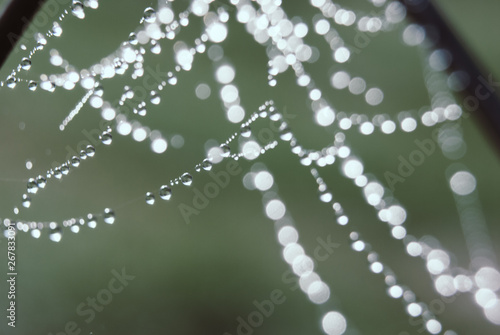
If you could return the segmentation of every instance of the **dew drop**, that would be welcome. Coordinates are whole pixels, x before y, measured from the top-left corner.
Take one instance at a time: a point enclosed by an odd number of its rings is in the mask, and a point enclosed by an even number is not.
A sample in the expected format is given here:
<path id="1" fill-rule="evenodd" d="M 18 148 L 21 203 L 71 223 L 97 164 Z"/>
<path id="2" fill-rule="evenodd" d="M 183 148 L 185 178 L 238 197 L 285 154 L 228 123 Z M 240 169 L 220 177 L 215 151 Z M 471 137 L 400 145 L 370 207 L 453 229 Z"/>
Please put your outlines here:
<path id="1" fill-rule="evenodd" d="M 106 208 L 104 211 L 104 222 L 108 224 L 113 224 L 115 221 L 115 214 L 113 210 L 109 208 Z"/>
<path id="2" fill-rule="evenodd" d="M 76 1 L 74 0 L 72 5 L 71 7 L 71 11 L 73 15 L 80 19 L 84 19 L 85 18 L 85 14 L 83 5 L 80 1 Z"/>
<path id="3" fill-rule="evenodd" d="M 112 142 L 112 135 L 110 133 L 106 132 L 101 135 L 101 142 L 106 145 L 110 145 Z"/>
<path id="4" fill-rule="evenodd" d="M 95 87 L 94 91 L 94 95 L 96 95 L 100 97 L 102 97 L 103 93 L 104 93 L 104 89 L 102 85 L 97 85 L 99 86 Z"/>
<path id="5" fill-rule="evenodd" d="M 158 105 L 161 101 L 161 99 L 159 95 L 154 91 L 152 91 L 151 94 L 150 102 L 153 104 Z"/>
<path id="6" fill-rule="evenodd" d="M 92 228 L 96 228 L 97 222 L 95 215 L 89 214 L 87 216 L 87 223 L 88 227 Z"/>
<path id="7" fill-rule="evenodd" d="M 42 177 L 44 176 L 39 175 L 36 179 L 37 184 L 39 188 L 45 188 L 46 184 L 47 183 L 46 178 Z"/>
<path id="8" fill-rule="evenodd" d="M 143 20 L 148 23 L 152 23 L 155 22 L 156 18 L 156 13 L 154 9 L 150 7 L 149 7 L 144 10 Z"/>
<path id="9" fill-rule="evenodd" d="M 38 86 L 37 82 L 36 82 L 32 80 L 30 81 L 29 81 L 28 85 L 28 89 L 32 91 L 35 91 L 36 90 Z"/>
<path id="10" fill-rule="evenodd" d="M 23 207 L 28 208 L 30 207 L 31 203 L 31 199 L 27 194 L 23 194 L 22 199 L 22 203 Z"/>
<path id="11" fill-rule="evenodd" d="M 12 89 L 16 86 L 17 82 L 16 78 L 12 76 L 10 76 L 6 79 L 6 83 L 7 87 L 11 88 Z"/>
<path id="12" fill-rule="evenodd" d="M 208 159 L 204 159 L 202 163 L 202 168 L 206 171 L 210 171 L 212 168 L 212 164 Z"/>
<path id="13" fill-rule="evenodd" d="M 190 186 L 192 184 L 193 178 L 189 173 L 185 173 L 181 176 L 181 180 L 182 184 L 186 186 Z"/>
<path id="14" fill-rule="evenodd" d="M 280 131 L 280 138 L 285 141 L 290 141 L 292 139 L 293 135 L 290 129 L 286 126 L 285 128 Z"/>
<path id="15" fill-rule="evenodd" d="M 62 173 L 60 168 L 55 168 L 53 172 L 54 177 L 58 178 L 56 179 L 61 179 L 62 177 Z"/>
<path id="16" fill-rule="evenodd" d="M 169 186 L 165 185 L 162 185 L 160 189 L 159 194 L 161 198 L 161 199 L 165 200 L 169 200 L 171 198 L 172 192 L 171 188 Z"/>
<path id="17" fill-rule="evenodd" d="M 250 137 L 251 133 L 251 130 L 249 126 L 243 126 L 240 131 L 242 136 L 247 138 Z"/>
<path id="18" fill-rule="evenodd" d="M 149 192 L 147 192 L 146 195 L 145 199 L 147 204 L 150 205 L 154 205 L 155 201 L 155 197 L 153 193 Z"/>
<path id="19" fill-rule="evenodd" d="M 81 150 L 80 153 L 80 159 L 84 160 L 87 159 L 87 155 L 85 150 Z"/>
<path id="20" fill-rule="evenodd" d="M 93 146 L 89 145 L 86 148 L 85 152 L 87 157 L 93 157 L 95 154 L 95 148 Z"/>
<path id="21" fill-rule="evenodd" d="M 55 242 L 59 242 L 61 240 L 62 236 L 62 232 L 60 227 L 56 226 L 56 227 L 51 229 L 49 233 L 49 239 Z"/>
<path id="22" fill-rule="evenodd" d="M 78 167 L 80 164 L 80 158 L 76 156 L 73 156 L 71 159 L 71 165 L 75 167 Z"/>
<path id="23" fill-rule="evenodd" d="M 332 201 L 333 197 L 331 193 L 327 191 L 326 192 L 322 192 L 319 197 L 321 201 L 327 203 L 331 201 Z"/>
<path id="24" fill-rule="evenodd" d="M 230 148 L 227 144 L 223 144 L 220 146 L 222 150 L 221 156 L 224 157 L 229 157 L 230 153 Z"/>
<path id="25" fill-rule="evenodd" d="M 139 44 L 138 43 L 137 35 L 134 33 L 130 33 L 128 40 L 130 44 L 135 45 Z"/>
<path id="26" fill-rule="evenodd" d="M 21 67 L 22 69 L 27 71 L 28 70 L 31 68 L 31 60 L 28 58 L 24 57 L 21 62 Z"/>
<path id="27" fill-rule="evenodd" d="M 38 185 L 34 178 L 30 178 L 27 185 L 27 192 L 29 193 L 36 194 L 38 190 Z"/>
<path id="28" fill-rule="evenodd" d="M 63 164 L 61 167 L 61 170 L 62 174 L 67 175 L 69 172 L 69 168 L 67 164 Z"/>
<path id="29" fill-rule="evenodd" d="M 52 33 L 54 36 L 59 37 L 61 36 L 63 31 L 62 28 L 58 22 L 53 22 Z"/>

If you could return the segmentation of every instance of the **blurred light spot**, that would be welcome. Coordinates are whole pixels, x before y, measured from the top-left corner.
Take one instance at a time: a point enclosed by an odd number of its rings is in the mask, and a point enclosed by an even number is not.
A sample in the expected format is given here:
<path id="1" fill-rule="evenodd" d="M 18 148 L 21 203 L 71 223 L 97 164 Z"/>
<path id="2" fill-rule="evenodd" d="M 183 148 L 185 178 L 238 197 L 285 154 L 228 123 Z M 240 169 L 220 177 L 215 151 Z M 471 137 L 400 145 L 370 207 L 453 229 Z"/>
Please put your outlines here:
<path id="1" fill-rule="evenodd" d="M 160 154 L 166 151 L 167 147 L 167 142 L 165 139 L 161 138 L 157 138 L 153 140 L 151 144 L 151 148 L 153 152 Z"/>
<path id="2" fill-rule="evenodd" d="M 228 84 L 232 82 L 235 77 L 235 71 L 233 67 L 229 65 L 226 64 L 219 67 L 216 72 L 216 79 L 219 83 L 224 84 Z"/>
<path id="3" fill-rule="evenodd" d="M 450 186 L 453 192 L 459 195 L 463 196 L 467 195 L 471 193 L 475 190 L 476 186 L 476 180 L 474 176 L 470 173 L 466 171 L 459 171 L 454 174 L 450 179 Z"/>
<path id="4" fill-rule="evenodd" d="M 255 187 L 261 191 L 265 191 L 271 188 L 274 182 L 273 176 L 267 171 L 259 171 L 255 176 L 254 181 Z"/>
<path id="5" fill-rule="evenodd" d="M 206 84 L 204 83 L 202 83 L 198 85 L 195 90 L 195 93 L 198 98 L 202 100 L 205 100 L 210 97 L 211 91 L 210 87 Z"/>
<path id="6" fill-rule="evenodd" d="M 329 312 L 322 318 L 322 327 L 325 333 L 329 335 L 340 335 L 344 333 L 347 327 L 347 322 L 343 315 L 337 312 Z"/>
<path id="7" fill-rule="evenodd" d="M 384 98 L 383 92 L 378 88 L 371 88 L 366 92 L 365 97 L 365 99 L 368 104 L 374 106 L 379 105 L 383 100 L 383 96 Z"/>
<path id="8" fill-rule="evenodd" d="M 440 295 L 448 297 L 454 295 L 456 292 L 456 288 L 454 285 L 454 279 L 452 276 L 448 275 L 441 275 L 435 280 L 434 285 L 436 289 L 436 290 Z"/>
<path id="9" fill-rule="evenodd" d="M 362 174 L 364 169 L 363 165 L 359 160 L 352 158 L 345 161 L 342 166 L 343 171 L 346 177 L 351 178 L 349 179 L 354 179 Z"/>
<path id="10" fill-rule="evenodd" d="M 479 288 L 487 288 L 496 291 L 500 288 L 500 273 L 496 269 L 489 267 L 483 267 L 476 273 L 474 278 L 476 283 Z"/>
<path id="11" fill-rule="evenodd" d="M 227 117 L 230 122 L 235 123 L 239 123 L 243 120 L 245 116 L 245 112 L 243 108 L 239 105 L 232 105 L 227 111 Z"/>
<path id="12" fill-rule="evenodd" d="M 269 201 L 266 206 L 265 210 L 268 217 L 269 218 L 273 220 L 278 220 L 282 218 L 285 214 L 286 210 L 286 208 L 284 204 L 281 200 L 275 199 L 270 201 Z"/>
<path id="13" fill-rule="evenodd" d="M 296 243 L 298 240 L 298 233 L 296 229 L 294 227 L 290 226 L 284 226 L 279 230 L 278 235 L 278 240 L 281 245 L 286 246 L 291 243 Z"/>

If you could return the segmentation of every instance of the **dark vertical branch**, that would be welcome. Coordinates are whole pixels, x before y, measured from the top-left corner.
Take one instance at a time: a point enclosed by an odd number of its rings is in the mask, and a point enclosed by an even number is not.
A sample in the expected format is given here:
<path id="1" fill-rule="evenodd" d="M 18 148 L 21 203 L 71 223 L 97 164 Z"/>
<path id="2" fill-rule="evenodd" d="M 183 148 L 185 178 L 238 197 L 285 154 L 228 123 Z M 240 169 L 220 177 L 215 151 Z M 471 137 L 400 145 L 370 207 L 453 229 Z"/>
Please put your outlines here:
<path id="1" fill-rule="evenodd" d="M 500 101 L 495 93 L 495 89 L 500 86 L 500 82 L 495 82 L 491 74 L 484 76 L 479 69 L 476 60 L 475 62 L 465 48 L 452 31 L 445 21 L 443 17 L 430 0 L 398 0 L 406 6 L 409 16 L 417 23 L 424 27 L 428 35 L 438 48 L 442 48 L 451 52 L 453 58 L 451 66 L 451 71 L 463 71 L 468 74 L 469 82 L 464 92 L 466 96 L 464 99 L 465 109 L 469 111 L 482 121 L 485 128 L 490 134 L 500 150 Z"/>
<path id="2" fill-rule="evenodd" d="M 3 13 L 1 13 L 0 22 L 0 67 L 1 67 L 9 55 L 19 39 L 20 39 L 23 32 L 45 0 L 11 0 Z"/>

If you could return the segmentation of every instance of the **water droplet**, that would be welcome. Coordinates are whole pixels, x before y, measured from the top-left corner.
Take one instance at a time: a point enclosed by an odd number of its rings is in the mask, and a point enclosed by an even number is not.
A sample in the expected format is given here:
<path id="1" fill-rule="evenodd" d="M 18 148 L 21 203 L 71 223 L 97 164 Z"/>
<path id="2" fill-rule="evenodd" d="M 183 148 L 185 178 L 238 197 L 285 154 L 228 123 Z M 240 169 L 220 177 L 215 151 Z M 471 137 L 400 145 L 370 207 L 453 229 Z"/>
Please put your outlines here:
<path id="1" fill-rule="evenodd" d="M 230 153 L 230 148 L 227 144 L 223 144 L 220 146 L 222 150 L 222 152 L 221 156 L 224 157 L 229 157 Z"/>
<path id="2" fill-rule="evenodd" d="M 65 163 L 61 166 L 61 170 L 62 174 L 67 175 L 69 172 L 69 168 L 67 164 Z"/>
<path id="3" fill-rule="evenodd" d="M 155 197 L 153 193 L 149 192 L 147 192 L 146 195 L 146 203 L 149 205 L 154 205 L 155 201 Z"/>
<path id="4" fill-rule="evenodd" d="M 47 183 L 46 178 L 42 177 L 44 176 L 39 175 L 36 179 L 37 184 L 39 188 L 45 188 L 46 184 Z"/>
<path id="5" fill-rule="evenodd" d="M 193 178 L 189 173 L 185 173 L 181 176 L 181 180 L 182 184 L 186 186 L 190 186 L 192 184 Z"/>
<path id="6" fill-rule="evenodd" d="M 87 155 L 85 150 L 81 150 L 80 153 L 80 159 L 84 160 L 87 159 Z"/>
<path id="7" fill-rule="evenodd" d="M 42 45 L 42 46 L 47 44 L 47 40 L 45 36 L 41 33 L 36 33 L 35 35 L 35 39 L 37 43 L 37 44 Z"/>
<path id="8" fill-rule="evenodd" d="M 55 228 L 50 229 L 49 236 L 50 240 L 55 241 L 53 242 L 58 242 L 61 240 L 62 236 L 62 232 L 60 227 L 56 226 Z"/>
<path id="9" fill-rule="evenodd" d="M 319 197 L 321 201 L 327 203 L 331 201 L 332 201 L 333 197 L 331 193 L 327 191 L 323 192 L 322 192 Z"/>
<path id="10" fill-rule="evenodd" d="M 102 85 L 98 85 L 98 86 L 94 88 L 94 95 L 96 95 L 102 97 L 102 96 L 104 92 L 103 86 Z"/>
<path id="11" fill-rule="evenodd" d="M 282 119 L 282 115 L 275 110 L 273 109 L 270 113 L 269 118 L 273 121 L 278 121 Z"/>
<path id="12" fill-rule="evenodd" d="M 38 185 L 35 180 L 36 179 L 30 178 L 27 185 L 27 192 L 29 193 L 36 194 L 38 190 Z"/>
<path id="13" fill-rule="evenodd" d="M 161 52 L 161 45 L 159 44 L 155 41 L 151 43 L 151 46 L 150 51 L 155 54 L 160 54 Z"/>
<path id="14" fill-rule="evenodd" d="M 73 3 L 71 7 L 72 14 L 78 18 L 81 19 L 85 18 L 85 14 L 83 4 L 79 1 L 77 1 L 73 0 Z"/>
<path id="15" fill-rule="evenodd" d="M 174 75 L 173 77 L 171 77 L 167 80 L 170 85 L 176 85 L 177 83 L 177 79 Z"/>
<path id="16" fill-rule="evenodd" d="M 147 22 L 147 23 L 151 23 L 155 22 L 156 18 L 156 13 L 154 9 L 150 7 L 149 7 L 144 10 L 143 20 Z"/>
<path id="17" fill-rule="evenodd" d="M 208 159 L 204 159 L 202 163 L 202 168 L 206 171 L 210 171 L 212 168 L 212 164 Z"/>
<path id="18" fill-rule="evenodd" d="M 106 145 L 110 145 L 112 142 L 112 135 L 110 133 L 106 132 L 101 135 L 101 139 L 102 143 Z"/>
<path id="19" fill-rule="evenodd" d="M 16 78 L 12 76 L 10 76 L 6 79 L 6 83 L 7 87 L 11 88 L 12 89 L 16 86 L 17 82 Z"/>
<path id="20" fill-rule="evenodd" d="M 108 224 L 113 224 L 115 221 L 115 214 L 113 210 L 109 208 L 106 208 L 104 211 L 104 222 Z"/>
<path id="21" fill-rule="evenodd" d="M 22 69 L 27 71 L 28 70 L 31 68 L 31 60 L 25 57 L 21 60 L 21 67 Z"/>
<path id="22" fill-rule="evenodd" d="M 28 85 L 28 89 L 32 91 L 35 91 L 36 90 L 38 86 L 37 82 L 36 82 L 32 80 L 30 81 L 29 81 Z"/>
<path id="23" fill-rule="evenodd" d="M 78 167 L 80 164 L 80 158 L 76 157 L 78 156 L 73 156 L 71 159 L 71 165 L 75 167 Z"/>
<path id="24" fill-rule="evenodd" d="M 249 126 L 243 126 L 240 131 L 242 136 L 247 138 L 250 137 L 251 134 L 251 130 Z"/>
<path id="25" fill-rule="evenodd" d="M 96 228 L 97 222 L 95 215 L 89 214 L 87 216 L 87 223 L 88 227 L 92 228 Z"/>
<path id="26" fill-rule="evenodd" d="M 61 179 L 62 177 L 62 173 L 60 168 L 55 168 L 53 174 L 57 179 Z"/>
<path id="27" fill-rule="evenodd" d="M 54 36 L 59 37 L 61 36 L 63 31 L 62 28 L 58 22 L 53 22 L 52 33 Z"/>
<path id="28" fill-rule="evenodd" d="M 23 194 L 22 199 L 22 204 L 25 208 L 29 208 L 31 204 L 31 199 L 27 194 Z"/>
<path id="29" fill-rule="evenodd" d="M 86 148 L 85 152 L 87 157 L 93 157 L 95 154 L 95 148 L 93 146 L 89 145 Z"/>
<path id="30" fill-rule="evenodd" d="M 292 139 L 293 135 L 291 131 L 288 127 L 286 127 L 280 131 L 280 138 L 285 141 L 290 141 Z"/>
<path id="31" fill-rule="evenodd" d="M 164 200 L 168 200 L 171 198 L 172 192 L 171 188 L 169 186 L 165 185 L 162 185 L 159 192 L 160 197 Z"/>
<path id="32" fill-rule="evenodd" d="M 130 33 L 129 38 L 128 40 L 130 44 L 135 45 L 139 44 L 138 43 L 138 40 L 136 34 L 134 33 Z"/>
<path id="33" fill-rule="evenodd" d="M 154 91 L 152 91 L 151 94 L 150 102 L 153 104 L 158 105 L 161 101 L 161 99 L 159 95 Z"/>

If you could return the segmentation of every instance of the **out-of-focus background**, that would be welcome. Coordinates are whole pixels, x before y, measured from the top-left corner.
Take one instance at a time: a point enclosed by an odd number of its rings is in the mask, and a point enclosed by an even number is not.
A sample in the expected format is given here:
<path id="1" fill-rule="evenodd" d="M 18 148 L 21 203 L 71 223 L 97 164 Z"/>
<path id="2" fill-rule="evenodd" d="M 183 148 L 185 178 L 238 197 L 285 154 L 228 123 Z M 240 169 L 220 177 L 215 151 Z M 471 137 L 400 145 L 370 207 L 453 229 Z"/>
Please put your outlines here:
<path id="1" fill-rule="evenodd" d="M 408 256 L 402 243 L 392 238 L 388 227 L 377 219 L 376 211 L 364 201 L 361 190 L 343 175 L 338 163 L 318 169 L 351 220 L 347 227 L 337 225 L 331 208 L 318 200 L 317 186 L 307 167 L 302 166 L 285 142 L 254 161 L 239 160 L 242 172 L 232 178 L 227 186 L 186 224 L 179 208 L 180 204 L 192 205 L 195 187 L 200 189 L 212 179 L 208 174 L 195 174 L 192 187 L 176 187 L 171 201 L 157 200 L 154 206 L 145 204 L 144 195 L 189 170 L 206 156 L 206 144 L 210 139 L 220 143 L 240 128 L 227 120 L 219 95 L 220 85 L 214 79 L 214 68 L 206 52 L 194 61 L 192 70 L 178 74 L 178 84 L 160 91 L 161 104 L 148 106 L 148 114 L 139 120 L 150 128 L 160 130 L 170 143 L 165 154 L 153 154 L 148 141 L 138 142 L 114 133 L 112 146 L 98 145 L 95 157 L 84 161 L 60 182 L 52 182 L 34 196 L 31 206 L 17 217 L 22 220 L 58 221 L 114 208 L 117 220 L 112 226 L 99 221 L 95 229 L 84 227 L 76 234 L 65 228 L 60 243 L 52 242 L 44 231 L 38 240 L 23 232 L 17 235 L 17 328 L 8 327 L 5 316 L 0 323 L 0 334 L 70 334 L 66 325 L 74 321 L 83 334 L 238 334 L 239 316 L 245 320 L 256 308 L 253 302 L 268 299 L 274 290 L 281 290 L 286 298 L 253 334 L 321 334 L 321 316 L 330 309 L 341 310 L 352 327 L 348 334 L 422 334 L 422 324 L 409 318 L 401 301 L 388 297 L 383 275 L 370 272 L 365 254 L 352 251 L 349 233 L 354 230 L 380 254 L 380 258 L 394 270 L 399 281 L 410 287 L 427 304 L 440 298 L 422 260 Z M 20 205 L 27 178 L 37 176 L 65 158 L 85 138 L 84 130 L 94 134 L 101 119 L 99 111 L 86 105 L 63 133 L 57 128 L 85 92 L 81 89 L 32 92 L 19 83 L 15 89 L 0 88 L 0 217 L 14 218 L 13 208 Z M 369 44 L 345 64 L 334 64 L 327 44 L 311 32 L 305 41 L 318 47 L 319 59 L 306 68 L 328 99 L 339 111 L 394 115 L 403 110 L 417 110 L 430 104 L 424 84 L 422 61 L 417 48 L 404 45 L 401 36 L 405 23 L 392 31 L 375 34 Z M 297 87 L 291 69 L 277 76 L 277 86 L 269 87 L 265 48 L 255 42 L 224 2 L 211 4 L 228 8 L 228 37 L 221 45 L 225 59 L 236 68 L 235 82 L 247 117 L 268 99 L 273 99 L 278 109 L 296 117 L 288 121 L 303 147 L 319 149 L 332 143 L 332 132 L 315 124 L 305 89 Z M 37 79 L 40 75 L 61 72 L 49 64 L 50 50 L 54 49 L 78 68 L 89 67 L 118 48 L 138 26 L 146 6 L 157 6 L 149 1 L 108 1 L 100 1 L 98 10 L 85 9 L 85 20 L 69 17 L 62 23 L 63 36 L 50 39 L 44 50 L 33 56 L 31 70 L 23 76 Z M 394 195 L 408 211 L 407 228 L 414 236 L 434 235 L 455 257 L 451 263 L 468 269 L 469 257 L 445 170 L 451 163 L 437 150 L 402 183 L 396 184 Z M 260 192 L 246 190 L 241 180 L 256 162 L 263 162 L 272 173 L 280 195 L 294 219 L 306 252 L 313 253 L 321 238 L 340 244 L 328 259 L 317 264 L 316 270 L 330 287 L 333 299 L 325 305 L 313 305 L 306 295 L 281 279 L 289 267 L 283 260 L 273 223 L 264 214 Z M 488 74 L 500 79 L 499 1 L 436 1 L 456 32 Z M 476 176 L 479 198 L 495 251 L 499 256 L 500 162 L 497 150 L 472 118 L 462 121 L 467 153 L 460 161 Z M 365 170 L 383 182 L 385 171 L 397 171 L 400 156 L 407 158 L 416 148 L 414 140 L 431 138 L 432 127 L 419 126 L 415 132 L 405 133 L 361 135 L 355 126 L 345 132 L 353 152 L 364 162 Z M 500 328 L 488 321 L 470 293 L 443 304 L 437 314 L 445 329 L 453 329 L 459 334 L 498 334 Z M 381 87 L 385 100 L 377 107 L 368 106 L 363 99 L 331 88 L 330 75 L 342 69 L 365 78 L 369 87 Z M 77 307 L 107 287 L 115 271 L 124 269 L 135 278 L 87 323 L 87 316 L 77 314 Z M 173 41 L 161 41 L 162 53 L 146 56 L 146 64 L 167 71 L 174 67 Z M 312 32 L 312 19 L 317 10 L 304 1 L 284 1 L 283 6 L 290 18 L 300 16 Z M 119 98 L 124 84 L 134 82 L 119 75 L 103 82 L 105 100 L 113 101 Z M 197 17 L 176 37 L 189 42 L 202 33 L 204 24 Z M 369 1 L 337 1 L 359 14 L 377 10 Z M 0 72 L 5 79 L 26 52 L 16 48 Z M 210 98 L 200 101 L 194 90 L 201 82 L 212 88 Z M 1 275 L 1 311 L 7 308 L 5 275 Z M 354 40 L 353 27 L 337 28 L 346 42 Z M 6 274 L 6 239 L 2 239 L 2 272 Z M 170 141 L 183 137 L 183 147 L 175 148 Z M 173 3 L 176 9 L 187 8 L 187 0 Z M 55 17 L 37 29 L 46 33 Z M 213 167 L 214 172 L 223 171 L 225 163 Z M 260 122 L 253 130 L 267 126 Z"/>

